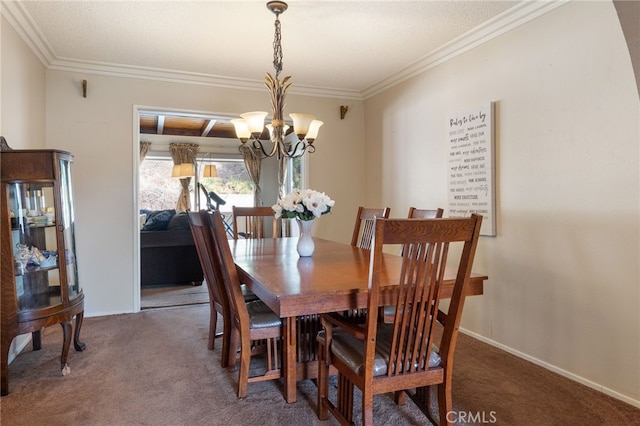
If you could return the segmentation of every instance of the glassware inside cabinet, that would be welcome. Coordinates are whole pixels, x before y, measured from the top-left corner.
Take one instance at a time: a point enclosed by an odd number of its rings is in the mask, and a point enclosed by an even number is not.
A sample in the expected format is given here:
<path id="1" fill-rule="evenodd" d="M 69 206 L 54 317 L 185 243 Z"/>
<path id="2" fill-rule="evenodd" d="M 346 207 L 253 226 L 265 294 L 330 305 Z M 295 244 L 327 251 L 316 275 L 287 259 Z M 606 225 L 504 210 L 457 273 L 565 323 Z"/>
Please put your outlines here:
<path id="1" fill-rule="evenodd" d="M 62 304 L 61 286 L 54 206 L 54 182 L 16 182 L 8 185 L 9 194 L 9 204 L 11 219 L 11 241 L 13 249 L 15 281 L 18 311 L 22 312 Z"/>

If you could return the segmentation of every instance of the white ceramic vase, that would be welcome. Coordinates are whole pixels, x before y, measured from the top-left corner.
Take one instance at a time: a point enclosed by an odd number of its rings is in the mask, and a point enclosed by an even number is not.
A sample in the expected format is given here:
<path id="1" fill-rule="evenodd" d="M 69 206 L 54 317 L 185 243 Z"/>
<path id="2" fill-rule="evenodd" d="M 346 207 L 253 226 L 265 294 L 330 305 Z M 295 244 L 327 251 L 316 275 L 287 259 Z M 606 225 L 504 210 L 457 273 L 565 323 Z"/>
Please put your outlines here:
<path id="1" fill-rule="evenodd" d="M 314 251 L 315 247 L 313 239 L 311 235 L 311 231 L 314 220 L 297 220 L 297 221 L 299 225 L 300 233 L 297 245 L 297 249 L 298 253 L 301 257 L 308 257 L 312 255 Z"/>

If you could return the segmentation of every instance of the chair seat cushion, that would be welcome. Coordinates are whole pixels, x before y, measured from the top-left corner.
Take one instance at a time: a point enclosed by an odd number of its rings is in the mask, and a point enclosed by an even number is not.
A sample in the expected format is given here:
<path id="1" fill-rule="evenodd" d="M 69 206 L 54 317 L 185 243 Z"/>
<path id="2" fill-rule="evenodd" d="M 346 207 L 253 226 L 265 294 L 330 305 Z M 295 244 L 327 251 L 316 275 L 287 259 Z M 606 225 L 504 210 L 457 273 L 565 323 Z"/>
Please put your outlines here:
<path id="1" fill-rule="evenodd" d="M 254 301 L 246 304 L 250 320 L 250 328 L 254 329 L 274 327 L 278 327 L 282 325 L 282 320 L 268 307 L 261 301 Z"/>
<path id="2" fill-rule="evenodd" d="M 383 308 L 383 316 L 387 317 L 391 317 L 395 316 L 396 306 L 394 305 L 385 305 Z"/>
<path id="3" fill-rule="evenodd" d="M 259 299 L 245 284 L 241 284 L 241 289 L 245 302 L 250 302 L 259 300 Z"/>
<path id="4" fill-rule="evenodd" d="M 338 358 L 357 374 L 361 376 L 364 372 L 364 341 L 356 338 L 346 333 L 342 333 L 338 330 L 334 330 L 331 348 L 332 355 Z M 387 324 L 379 323 L 377 330 L 377 340 L 373 371 L 373 376 L 379 376 L 387 373 L 387 364 L 389 360 L 390 344 L 393 331 L 393 324 Z M 441 359 L 437 352 L 437 348 L 433 346 L 429 360 L 429 368 L 435 367 L 440 364 Z M 324 345 L 324 337 L 321 333 L 317 340 Z"/>

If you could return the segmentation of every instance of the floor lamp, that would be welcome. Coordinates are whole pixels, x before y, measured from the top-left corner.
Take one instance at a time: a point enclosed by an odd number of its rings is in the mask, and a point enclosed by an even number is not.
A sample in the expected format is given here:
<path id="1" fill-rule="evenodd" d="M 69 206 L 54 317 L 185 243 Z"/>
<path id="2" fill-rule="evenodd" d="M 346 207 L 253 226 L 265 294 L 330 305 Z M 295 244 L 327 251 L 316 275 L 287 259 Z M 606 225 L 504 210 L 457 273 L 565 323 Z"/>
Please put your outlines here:
<path id="1" fill-rule="evenodd" d="M 172 177 L 180 179 L 190 177 L 194 178 L 194 200 L 195 208 L 190 210 L 199 211 L 200 209 L 200 199 L 199 186 L 200 188 L 197 159 L 196 158 L 193 163 L 183 163 L 172 166 Z M 203 174 L 203 178 L 212 178 L 218 176 L 216 166 L 212 164 L 208 164 L 204 166 Z"/>

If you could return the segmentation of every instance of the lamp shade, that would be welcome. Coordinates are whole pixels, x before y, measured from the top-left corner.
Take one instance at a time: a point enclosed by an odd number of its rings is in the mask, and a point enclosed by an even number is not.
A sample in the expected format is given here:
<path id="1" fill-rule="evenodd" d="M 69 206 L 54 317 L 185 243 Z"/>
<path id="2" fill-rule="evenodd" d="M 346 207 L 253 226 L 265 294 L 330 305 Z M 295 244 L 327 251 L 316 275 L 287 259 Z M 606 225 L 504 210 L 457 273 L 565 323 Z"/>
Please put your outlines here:
<path id="1" fill-rule="evenodd" d="M 289 115 L 293 121 L 294 130 L 297 136 L 301 139 L 305 138 L 309 130 L 310 124 L 316 118 L 312 115 L 308 114 L 292 113 Z"/>
<path id="2" fill-rule="evenodd" d="M 171 177 L 176 178 L 182 178 L 191 177 L 195 176 L 195 169 L 194 164 L 190 163 L 183 163 L 176 165 L 174 165 L 172 169 L 172 173 Z"/>
<path id="3" fill-rule="evenodd" d="M 248 140 L 251 135 L 247 123 L 244 119 L 240 118 L 238 119 L 234 119 L 230 120 L 234 126 L 237 138 L 244 142 Z"/>
<path id="4" fill-rule="evenodd" d="M 203 173 L 203 178 L 213 178 L 218 176 L 217 169 L 215 165 L 205 165 Z"/>
<path id="5" fill-rule="evenodd" d="M 318 120 L 313 120 L 309 126 L 309 130 L 306 135 L 306 139 L 311 142 L 312 142 L 316 139 L 319 132 L 319 128 L 323 125 L 323 122 Z"/>
<path id="6" fill-rule="evenodd" d="M 241 114 L 241 116 L 245 121 L 251 134 L 261 134 L 264 129 L 264 122 L 268 112 L 257 111 L 256 112 L 252 112 Z"/>
<path id="7" fill-rule="evenodd" d="M 271 140 L 273 137 L 273 125 L 271 124 L 267 124 L 266 127 L 267 128 L 269 132 L 270 138 Z M 290 126 L 289 126 L 285 124 L 283 127 L 282 133 L 283 135 L 286 134 L 286 133 Z"/>

